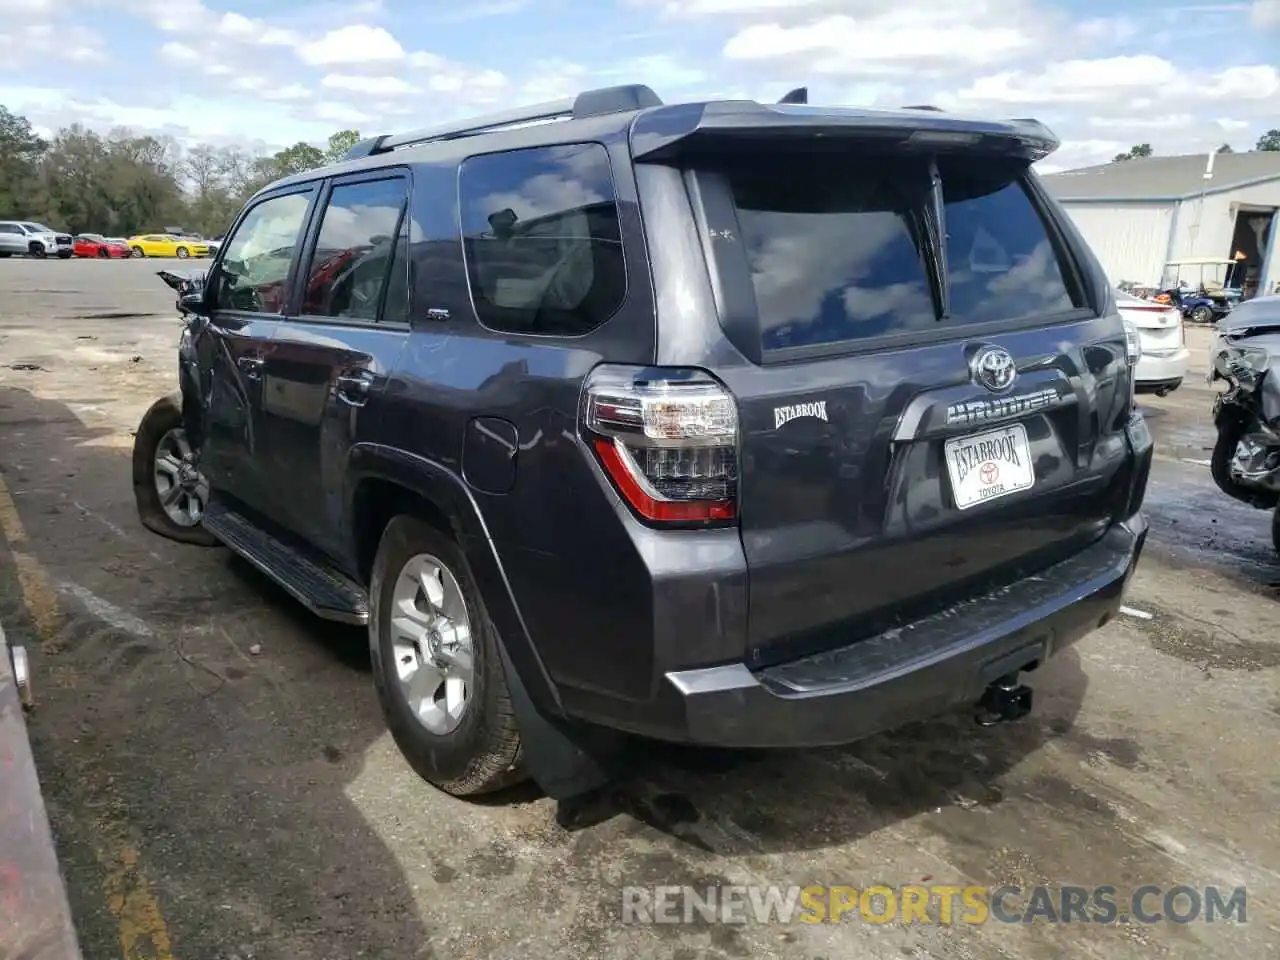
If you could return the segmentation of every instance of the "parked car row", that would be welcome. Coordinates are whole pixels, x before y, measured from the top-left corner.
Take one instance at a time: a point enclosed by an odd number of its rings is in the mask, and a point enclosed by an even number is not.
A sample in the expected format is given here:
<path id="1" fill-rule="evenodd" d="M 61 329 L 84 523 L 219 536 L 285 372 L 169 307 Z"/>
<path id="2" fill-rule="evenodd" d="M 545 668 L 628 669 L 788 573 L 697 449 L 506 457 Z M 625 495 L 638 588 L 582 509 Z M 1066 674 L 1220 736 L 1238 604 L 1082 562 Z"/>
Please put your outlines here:
<path id="1" fill-rule="evenodd" d="M 56 257 L 66 259 L 73 257 L 102 259 L 156 257 L 175 257 L 181 259 L 212 256 L 218 250 L 219 240 L 206 240 L 196 235 L 181 233 L 140 234 L 128 238 L 110 237 L 95 233 L 70 234 L 56 231 L 36 221 L 0 221 L 0 259 L 16 255 L 39 258 Z"/>

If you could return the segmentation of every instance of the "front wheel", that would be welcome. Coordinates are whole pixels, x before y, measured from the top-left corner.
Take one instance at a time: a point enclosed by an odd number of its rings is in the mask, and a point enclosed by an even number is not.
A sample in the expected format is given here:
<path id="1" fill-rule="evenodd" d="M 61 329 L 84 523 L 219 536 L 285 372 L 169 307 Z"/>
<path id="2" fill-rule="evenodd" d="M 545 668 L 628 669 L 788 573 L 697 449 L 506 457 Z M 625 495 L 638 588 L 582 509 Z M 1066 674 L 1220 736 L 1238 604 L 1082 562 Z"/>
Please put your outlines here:
<path id="1" fill-rule="evenodd" d="M 136 432 L 132 458 L 132 475 L 136 506 L 143 525 L 152 531 L 174 541 L 202 546 L 213 546 L 219 542 L 200 525 L 209 496 L 209 485 L 195 465 L 194 454 L 186 438 L 179 395 L 172 395 L 156 401 L 143 417 Z"/>
<path id="2" fill-rule="evenodd" d="M 145 254 L 144 250 L 138 246 L 133 246 L 131 249 L 131 256 L 134 258 L 143 258 Z"/>
<path id="3" fill-rule="evenodd" d="M 1280 555 L 1280 505 L 1277 505 L 1272 514 L 1271 532 L 1274 550 Z"/>
<path id="4" fill-rule="evenodd" d="M 500 657 L 497 636 L 459 545 L 449 536 L 416 517 L 403 515 L 393 518 L 382 535 L 371 577 L 369 635 L 375 683 L 383 713 L 399 749 L 420 777 L 454 796 L 472 796 L 496 791 L 525 779 L 520 736 Z"/>
<path id="5" fill-rule="evenodd" d="M 44 246 L 37 242 L 32 242 L 29 247 L 29 253 L 33 258 L 40 259 L 46 258 L 47 252 Z"/>
<path id="6" fill-rule="evenodd" d="M 1213 312 L 1211 308 L 1207 306 L 1202 305 L 1194 308 L 1191 312 L 1189 318 L 1192 322 L 1200 324 L 1207 324 L 1213 322 Z"/>

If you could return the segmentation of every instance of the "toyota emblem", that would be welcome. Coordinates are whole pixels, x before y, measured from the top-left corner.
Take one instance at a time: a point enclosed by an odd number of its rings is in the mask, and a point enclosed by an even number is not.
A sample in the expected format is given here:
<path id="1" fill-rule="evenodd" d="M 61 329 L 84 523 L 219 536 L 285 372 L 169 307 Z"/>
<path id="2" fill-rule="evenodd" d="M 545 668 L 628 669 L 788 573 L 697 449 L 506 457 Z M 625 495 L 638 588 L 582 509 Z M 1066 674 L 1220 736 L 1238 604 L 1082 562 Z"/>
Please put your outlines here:
<path id="1" fill-rule="evenodd" d="M 1016 365 L 1012 356 L 1006 349 L 996 346 L 985 346 L 975 353 L 970 362 L 971 370 L 975 381 L 992 392 L 1002 392 L 1012 387 L 1017 375 Z"/>

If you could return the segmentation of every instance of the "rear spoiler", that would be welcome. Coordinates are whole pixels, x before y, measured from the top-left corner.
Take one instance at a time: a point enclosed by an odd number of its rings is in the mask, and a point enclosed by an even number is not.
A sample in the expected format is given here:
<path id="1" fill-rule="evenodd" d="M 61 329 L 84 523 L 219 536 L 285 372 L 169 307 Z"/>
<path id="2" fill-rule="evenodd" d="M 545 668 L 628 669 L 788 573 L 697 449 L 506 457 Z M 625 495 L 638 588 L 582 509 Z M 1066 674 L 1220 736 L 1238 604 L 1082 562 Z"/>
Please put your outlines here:
<path id="1" fill-rule="evenodd" d="M 723 101 L 655 107 L 638 114 L 631 127 L 631 142 L 634 159 L 657 161 L 671 158 L 699 142 L 737 138 L 767 139 L 772 137 L 845 138 L 876 141 L 885 145 L 931 153 L 960 151 L 988 153 L 1020 158 L 1032 162 L 1045 158 L 1057 149 L 1061 142 L 1044 124 L 1032 119 L 998 120 L 966 119 L 939 112 L 916 110 L 887 111 L 855 108 L 818 107 L 791 103 L 763 104 L 752 101 Z"/>

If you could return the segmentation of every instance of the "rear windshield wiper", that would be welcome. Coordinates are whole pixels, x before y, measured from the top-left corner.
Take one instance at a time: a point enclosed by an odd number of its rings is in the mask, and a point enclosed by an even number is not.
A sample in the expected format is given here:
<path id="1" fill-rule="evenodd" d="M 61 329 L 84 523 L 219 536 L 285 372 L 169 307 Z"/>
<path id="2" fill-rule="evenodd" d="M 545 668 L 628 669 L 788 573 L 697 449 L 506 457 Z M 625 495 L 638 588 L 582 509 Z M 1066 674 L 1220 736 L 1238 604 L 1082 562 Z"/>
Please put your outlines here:
<path id="1" fill-rule="evenodd" d="M 939 321 L 948 320 L 950 312 L 949 268 L 946 245 L 945 207 L 942 180 L 935 158 L 930 158 L 928 172 L 930 180 L 929 191 L 923 218 L 926 236 L 924 246 L 928 277 Z"/>

